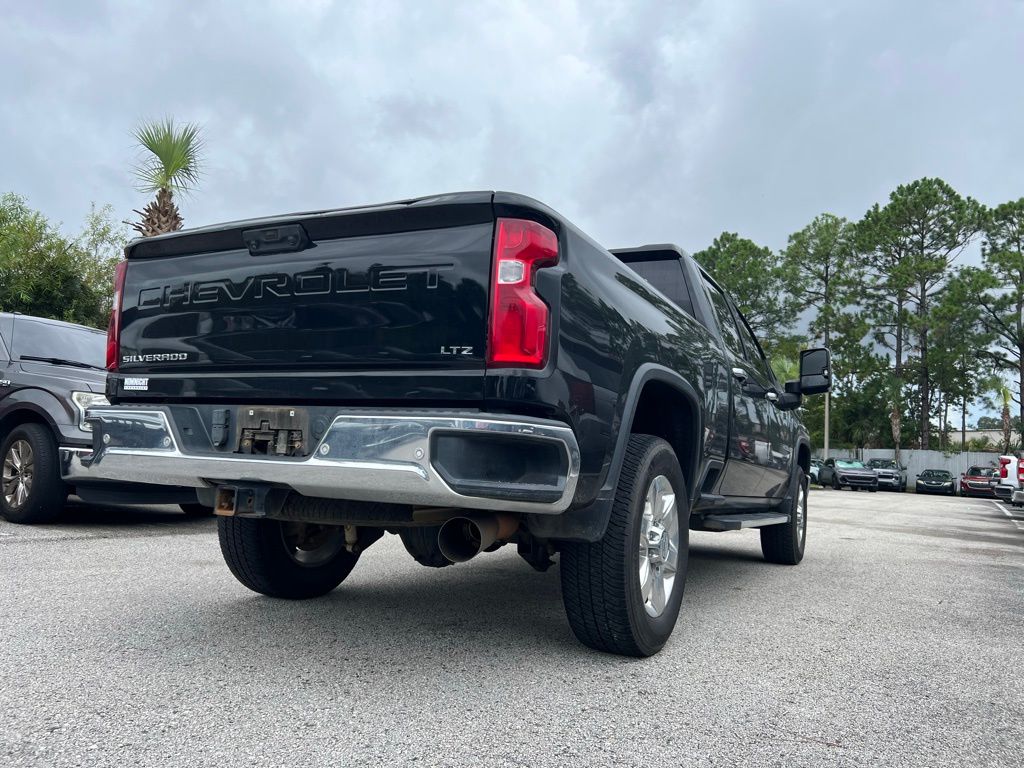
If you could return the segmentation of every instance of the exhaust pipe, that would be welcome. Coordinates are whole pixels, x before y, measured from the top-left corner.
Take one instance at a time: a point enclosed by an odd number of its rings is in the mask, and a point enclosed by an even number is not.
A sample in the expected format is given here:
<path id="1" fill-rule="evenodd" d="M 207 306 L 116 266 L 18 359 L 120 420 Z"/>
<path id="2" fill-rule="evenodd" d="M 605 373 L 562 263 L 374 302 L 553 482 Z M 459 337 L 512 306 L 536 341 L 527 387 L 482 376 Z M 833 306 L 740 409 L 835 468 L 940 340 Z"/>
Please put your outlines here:
<path id="1" fill-rule="evenodd" d="M 449 561 L 456 563 L 468 561 L 497 541 L 507 539 L 515 533 L 519 525 L 519 519 L 508 515 L 498 514 L 475 514 L 450 519 L 441 526 L 438 533 L 438 546 L 441 552 Z"/>

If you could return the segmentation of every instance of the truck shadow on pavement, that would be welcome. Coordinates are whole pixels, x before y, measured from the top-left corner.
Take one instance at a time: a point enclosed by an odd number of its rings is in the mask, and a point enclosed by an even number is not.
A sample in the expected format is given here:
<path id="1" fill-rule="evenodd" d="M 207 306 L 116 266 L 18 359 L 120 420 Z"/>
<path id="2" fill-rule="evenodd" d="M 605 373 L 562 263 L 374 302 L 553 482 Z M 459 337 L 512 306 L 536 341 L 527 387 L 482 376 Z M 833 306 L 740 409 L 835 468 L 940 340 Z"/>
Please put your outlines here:
<path id="1" fill-rule="evenodd" d="M 388 569 L 388 560 L 395 554 L 370 550 L 348 581 L 324 598 L 294 602 L 273 599 L 241 591 L 224 568 L 213 584 L 204 580 L 201 599 L 175 601 L 161 610 L 137 617 L 165 635 L 156 650 L 167 649 L 169 663 L 186 648 L 201 648 L 211 655 L 228 654 L 247 658 L 260 669 L 285 653 L 297 666 L 363 660 L 383 669 L 408 664 L 411 658 L 426 657 L 443 664 L 468 657 L 568 654 L 602 660 L 606 663 L 625 663 L 627 659 L 589 652 L 575 640 L 564 615 L 557 564 L 545 573 L 535 572 L 511 554 L 437 570 L 413 566 Z M 756 593 L 766 564 L 752 553 L 699 546 L 692 549 L 690 568 L 676 642 L 726 599 L 737 600 Z"/>
<path id="2" fill-rule="evenodd" d="M 66 504 L 62 513 L 55 524 L 65 528 L 80 526 L 86 527 L 93 526 L 114 527 L 152 524 L 194 526 L 203 524 L 214 525 L 212 517 L 188 517 L 176 506 L 149 506 L 107 505 L 89 504 L 71 496 Z"/>

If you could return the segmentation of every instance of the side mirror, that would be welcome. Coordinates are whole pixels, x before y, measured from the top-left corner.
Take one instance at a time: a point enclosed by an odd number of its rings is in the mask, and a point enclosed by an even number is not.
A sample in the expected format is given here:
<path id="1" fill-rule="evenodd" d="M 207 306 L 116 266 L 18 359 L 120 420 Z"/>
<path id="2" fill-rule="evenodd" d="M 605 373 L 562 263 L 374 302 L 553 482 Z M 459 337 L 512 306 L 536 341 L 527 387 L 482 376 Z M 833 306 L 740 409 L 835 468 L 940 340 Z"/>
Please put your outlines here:
<path id="1" fill-rule="evenodd" d="M 830 351 L 826 348 L 813 348 L 801 351 L 800 356 L 800 378 L 799 382 L 800 392 L 807 395 L 827 392 L 831 390 L 831 368 Z"/>

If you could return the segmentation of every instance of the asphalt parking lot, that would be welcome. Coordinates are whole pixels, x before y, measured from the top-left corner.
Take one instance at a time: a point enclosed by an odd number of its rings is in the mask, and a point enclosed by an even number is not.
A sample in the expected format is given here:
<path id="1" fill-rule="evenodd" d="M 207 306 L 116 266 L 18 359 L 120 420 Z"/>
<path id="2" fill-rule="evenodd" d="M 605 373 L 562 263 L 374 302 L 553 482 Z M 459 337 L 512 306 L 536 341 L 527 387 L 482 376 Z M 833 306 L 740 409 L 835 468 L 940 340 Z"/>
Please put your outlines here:
<path id="1" fill-rule="evenodd" d="M 28 529 L 0 522 L 0 701 L 0 766 L 608 765 L 921 765 L 1021 765 L 1024 758 L 1024 528 L 989 501 L 813 490 L 807 555 L 796 569 L 762 562 L 756 533 L 693 534 L 691 566 L 681 622 L 665 651 L 646 661 L 595 654 L 575 642 L 562 613 L 557 568 L 539 575 L 507 550 L 440 571 L 421 568 L 390 535 L 367 552 L 350 579 L 327 598 L 293 604 L 256 596 L 235 582 L 220 559 L 214 520 L 187 520 L 169 510 L 102 510 L 73 504 L 62 524 Z"/>

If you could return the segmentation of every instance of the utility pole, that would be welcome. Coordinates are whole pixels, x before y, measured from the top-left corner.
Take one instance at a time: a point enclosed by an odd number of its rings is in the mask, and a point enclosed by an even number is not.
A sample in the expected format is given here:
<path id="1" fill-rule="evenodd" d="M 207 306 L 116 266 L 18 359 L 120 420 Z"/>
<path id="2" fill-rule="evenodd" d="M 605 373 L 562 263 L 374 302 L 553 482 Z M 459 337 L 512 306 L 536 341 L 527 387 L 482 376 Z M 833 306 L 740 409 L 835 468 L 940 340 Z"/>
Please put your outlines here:
<path id="1" fill-rule="evenodd" d="M 826 460 L 829 456 L 830 420 L 830 392 L 825 392 L 824 411 L 824 439 L 823 443 L 824 453 L 824 457 Z"/>

